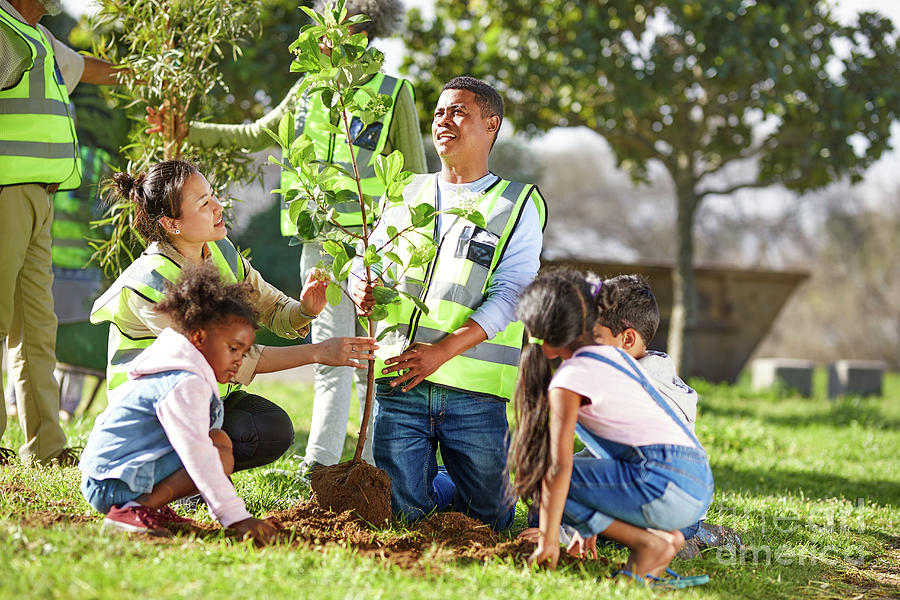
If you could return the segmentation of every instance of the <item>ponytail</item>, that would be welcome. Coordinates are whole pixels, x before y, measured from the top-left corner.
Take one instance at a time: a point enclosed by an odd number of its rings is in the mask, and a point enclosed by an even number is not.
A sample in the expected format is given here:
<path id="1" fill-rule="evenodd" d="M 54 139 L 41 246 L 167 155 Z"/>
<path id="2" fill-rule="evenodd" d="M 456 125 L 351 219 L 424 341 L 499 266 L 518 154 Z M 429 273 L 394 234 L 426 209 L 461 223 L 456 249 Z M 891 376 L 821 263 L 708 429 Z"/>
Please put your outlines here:
<path id="1" fill-rule="evenodd" d="M 523 349 L 519 364 L 520 371 L 515 391 L 514 409 L 517 428 L 510 452 L 510 462 L 514 468 L 516 475 L 513 485 L 515 495 L 535 504 L 539 502 L 542 480 L 548 467 L 550 450 L 549 421 L 549 404 L 547 400 L 547 392 L 551 377 L 550 365 L 540 346 L 529 343 Z"/>
<path id="2" fill-rule="evenodd" d="M 575 271 L 558 270 L 540 274 L 522 293 L 516 311 L 517 318 L 525 324 L 530 341 L 523 349 L 520 359 L 518 378 L 514 398 L 514 405 L 517 427 L 510 451 L 510 464 L 515 473 L 513 488 L 516 494 L 527 502 L 539 503 L 542 481 L 549 466 L 550 445 L 548 389 L 552 374 L 550 360 L 546 357 L 540 344 L 545 343 L 555 347 L 575 349 L 590 342 L 592 328 L 597 315 L 596 304 L 588 284 L 583 275 Z"/>

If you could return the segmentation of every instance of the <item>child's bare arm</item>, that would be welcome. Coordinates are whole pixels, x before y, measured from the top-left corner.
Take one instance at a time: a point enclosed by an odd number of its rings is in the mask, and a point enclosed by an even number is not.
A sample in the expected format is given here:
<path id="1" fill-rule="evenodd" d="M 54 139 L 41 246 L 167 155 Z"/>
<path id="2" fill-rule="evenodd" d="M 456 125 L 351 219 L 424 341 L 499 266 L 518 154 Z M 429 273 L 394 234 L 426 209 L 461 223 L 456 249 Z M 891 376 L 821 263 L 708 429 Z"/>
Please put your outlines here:
<path id="1" fill-rule="evenodd" d="M 555 568 L 560 553 L 559 538 L 559 529 L 571 478 L 574 434 L 578 410 L 582 397 L 573 391 L 555 387 L 547 394 L 550 405 L 550 460 L 547 472 L 543 478 L 540 508 L 540 521 L 541 539 L 537 549 L 529 560 Z"/>

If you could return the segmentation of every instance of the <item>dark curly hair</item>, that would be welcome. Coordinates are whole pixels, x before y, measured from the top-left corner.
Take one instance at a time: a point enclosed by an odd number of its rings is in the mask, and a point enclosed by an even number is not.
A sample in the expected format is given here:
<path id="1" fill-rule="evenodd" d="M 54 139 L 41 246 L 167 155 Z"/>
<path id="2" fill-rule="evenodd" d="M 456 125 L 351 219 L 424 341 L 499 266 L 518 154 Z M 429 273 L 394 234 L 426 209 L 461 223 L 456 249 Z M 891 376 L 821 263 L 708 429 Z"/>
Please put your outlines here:
<path id="1" fill-rule="evenodd" d="M 181 216 L 181 194 L 183 186 L 190 177 L 199 173 L 197 167 L 190 162 L 178 160 L 170 160 L 158 163 L 150 168 L 146 173 L 140 173 L 134 176 L 126 172 L 115 173 L 113 177 L 115 192 L 110 200 L 114 202 L 117 197 L 130 201 L 134 210 L 134 226 L 146 242 L 166 240 L 167 235 L 159 220 L 164 216 L 176 219 Z"/>
<path id="2" fill-rule="evenodd" d="M 181 276 L 176 284 L 166 283 L 166 297 L 154 306 L 155 311 L 169 316 L 172 320 L 175 329 L 185 334 L 227 321 L 232 316 L 238 317 L 257 327 L 258 315 L 253 306 L 257 291 L 247 282 L 226 284 L 222 281 L 218 268 L 210 262 L 205 262 L 199 265 L 187 265 L 183 270 Z"/>
<path id="3" fill-rule="evenodd" d="M 599 312 L 597 323 L 610 329 L 613 335 L 618 335 L 627 328 L 635 329 L 642 338 L 645 345 L 649 345 L 657 330 L 660 320 L 658 304 L 648 282 L 639 274 L 626 274 L 604 280 L 597 299 Z"/>

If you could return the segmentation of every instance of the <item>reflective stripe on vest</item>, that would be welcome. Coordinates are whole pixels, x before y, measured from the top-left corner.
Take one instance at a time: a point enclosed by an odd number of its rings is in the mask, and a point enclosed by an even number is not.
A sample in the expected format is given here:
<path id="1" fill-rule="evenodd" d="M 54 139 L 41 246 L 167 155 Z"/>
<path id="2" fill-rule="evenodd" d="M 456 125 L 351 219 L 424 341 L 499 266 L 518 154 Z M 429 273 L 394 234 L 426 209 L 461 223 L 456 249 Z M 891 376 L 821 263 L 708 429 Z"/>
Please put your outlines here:
<path id="1" fill-rule="evenodd" d="M 467 220 L 446 215 L 442 218 L 456 218 L 440 244 L 435 258 L 426 266 L 408 269 L 396 287 L 420 298 L 430 310 L 426 315 L 407 299 L 388 306 L 388 318 L 377 323 L 377 334 L 398 323 L 406 326 L 385 335 L 376 354 L 376 379 L 383 381 L 397 377 L 381 375 L 385 359 L 399 354 L 414 342 L 436 343 L 460 327 L 484 301 L 491 277 L 500 261 L 527 202 L 534 202 L 542 228 L 546 220 L 546 206 L 536 186 L 503 180 L 499 180 L 476 199 L 477 209 L 485 218 L 486 226 L 483 230 Z M 514 321 L 495 336 L 451 359 L 426 379 L 431 382 L 446 387 L 507 400 L 512 396 L 518 371 L 518 363 L 524 332 L 522 323 Z M 437 193 L 437 175 L 418 176 L 404 191 L 404 204 L 389 206 L 382 215 L 385 227 L 391 225 L 400 230 L 410 226 L 408 207 L 426 203 L 435 205 Z M 405 261 L 414 247 L 405 239 L 417 240 L 421 237 L 415 234 L 399 238 L 394 250 Z M 432 230 L 418 229 L 416 233 L 435 240 L 437 233 L 437 222 Z M 414 280 L 425 282 L 424 288 Z"/>
<path id="2" fill-rule="evenodd" d="M 393 103 L 385 115 L 357 135 L 353 150 L 356 157 L 364 195 L 378 197 L 384 193 L 384 188 L 375 175 L 375 159 L 385 149 L 397 99 L 403 86 L 412 86 L 406 81 L 378 73 L 365 83 L 364 87 L 392 97 Z M 302 122 L 302 133 L 312 138 L 318 160 L 337 163 L 352 173 L 352 167 L 349 146 L 344 139 L 338 140 L 338 136 L 322 129 L 321 125 L 330 123 L 330 112 L 321 101 L 321 93 L 310 96 L 306 115 Z M 338 223 L 344 226 L 362 226 L 362 220 L 358 202 L 346 202 L 335 205 Z M 281 228 L 283 237 L 297 234 L 296 224 L 290 220 L 288 204 L 282 199 Z M 298 178 L 290 171 L 281 171 L 281 189 L 285 190 L 298 185 Z M 356 183 L 351 178 L 343 178 L 337 188 L 357 191 Z M 358 91 L 354 99 L 361 103 L 368 100 L 369 96 L 366 92 Z"/>
<path id="3" fill-rule="evenodd" d="M 144 253 L 123 272 L 116 281 L 93 305 L 90 320 L 92 324 L 110 323 L 108 350 L 107 383 L 108 391 L 127 381 L 128 364 L 155 340 L 155 336 L 137 335 L 127 330 L 127 326 L 119 317 L 119 311 L 127 306 L 126 295 L 128 291 L 137 294 L 149 302 L 155 304 L 164 298 L 166 282 L 176 283 L 182 271 L 182 266 L 162 254 Z M 226 238 L 206 245 L 210 251 L 210 259 L 218 268 L 224 283 L 231 284 L 244 280 L 246 274 L 242 258 L 230 241 Z M 235 384 L 220 384 L 219 389 L 222 398 L 241 386 Z"/>
<path id="4" fill-rule="evenodd" d="M 14 18 L 4 10 L 0 8 L 0 20 L 29 44 L 31 52 L 31 64 L 17 84 L 8 90 L 0 90 L 0 185 L 12 185 L 26 183 L 60 183 L 60 189 L 76 189 L 81 182 L 81 165 L 73 119 L 69 112 L 69 98 L 50 43 L 39 30 Z"/>

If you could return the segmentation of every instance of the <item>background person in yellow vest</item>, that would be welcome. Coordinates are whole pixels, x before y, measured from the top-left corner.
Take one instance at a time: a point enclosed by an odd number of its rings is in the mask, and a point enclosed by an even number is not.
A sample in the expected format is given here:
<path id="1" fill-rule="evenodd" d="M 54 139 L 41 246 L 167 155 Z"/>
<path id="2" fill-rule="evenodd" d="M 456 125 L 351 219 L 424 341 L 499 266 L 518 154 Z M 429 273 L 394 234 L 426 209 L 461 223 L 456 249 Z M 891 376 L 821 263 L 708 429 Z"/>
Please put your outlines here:
<path id="1" fill-rule="evenodd" d="M 410 301 L 389 305 L 387 320 L 377 322 L 379 332 L 397 324 L 403 327 L 386 335 L 377 352 L 373 451 L 377 466 L 385 470 L 392 480 L 392 509 L 397 515 L 415 519 L 448 505 L 500 530 L 511 526 L 513 515 L 506 467 L 508 427 L 505 408 L 514 387 L 523 333 L 522 324 L 513 321 L 517 297 L 537 274 L 546 214 L 545 202 L 534 185 L 506 181 L 488 171 L 488 157 L 502 122 L 503 104 L 499 95 L 490 85 L 468 76 L 458 77 L 445 84 L 434 113 L 431 135 L 443 167 L 439 173 L 419 176 L 404 190 L 402 205 L 387 207 L 374 233 L 376 245 L 385 240 L 388 225 L 401 230 L 409 224 L 409 208 L 428 201 L 439 211 L 469 203 L 486 218 L 484 229 L 455 215 L 438 215 L 438 223 L 416 230 L 417 234 L 436 236 L 437 254 L 429 265 L 405 271 L 402 280 L 394 283 L 419 297 L 429 308 L 427 316 Z M 367 315 L 373 303 L 371 289 L 359 282 L 353 292 L 361 313 Z M 436 452 L 439 447 L 446 471 L 438 475 Z M 394 245 L 400 255 L 413 249 Z"/>
<path id="2" fill-rule="evenodd" d="M 52 242 L 52 263 L 57 286 L 64 285 L 75 280 L 85 283 L 74 290 L 70 287 L 62 295 L 63 305 L 56 304 L 56 313 L 60 322 L 65 322 L 66 316 L 71 320 L 73 313 L 82 315 L 86 321 L 85 290 L 91 288 L 100 289 L 102 274 L 96 264 L 88 268 L 94 251 L 87 241 L 92 235 L 90 222 L 101 215 L 95 209 L 99 181 L 107 175 L 106 163 L 112 158 L 106 151 L 81 144 L 79 149 L 83 167 L 82 184 L 76 190 L 59 191 L 53 196 L 54 216 L 51 228 Z M 81 400 L 85 374 L 78 372 L 61 373 L 57 368 L 54 374 L 59 383 L 60 393 L 60 419 L 67 420 L 74 414 Z M 7 410 L 10 415 L 17 414 L 14 383 L 10 381 L 5 389 Z M 60 299 L 60 292 L 56 291 L 56 299 Z"/>
<path id="3" fill-rule="evenodd" d="M 384 191 L 374 174 L 374 161 L 378 154 L 387 155 L 398 149 L 404 156 L 404 169 L 418 174 L 426 171 L 424 148 L 411 85 L 407 80 L 377 74 L 365 84 L 379 92 L 393 97 L 392 109 L 381 119 L 357 135 L 354 149 L 363 179 L 363 192 L 380 197 Z M 347 144 L 339 136 L 319 130 L 316 124 L 329 122 L 329 111 L 324 108 L 319 97 L 297 94 L 302 77 L 276 108 L 253 123 L 241 125 L 231 125 L 197 122 L 190 123 L 189 142 L 204 147 L 234 145 L 256 151 L 271 146 L 272 141 L 262 128 L 276 130 L 283 115 L 293 110 L 298 131 L 313 137 L 318 159 L 344 163 L 349 169 L 350 159 Z M 315 368 L 315 397 L 309 437 L 304 458 L 297 472 L 305 477 L 310 468 L 318 464 L 330 465 L 340 461 L 347 427 L 355 371 L 357 395 L 362 409 L 366 392 L 365 373 L 348 368 L 318 364 Z M 348 15 L 365 14 L 370 20 L 356 26 L 356 31 L 366 33 L 370 42 L 394 34 L 403 21 L 404 7 L 400 0 L 348 0 L 345 5 Z M 319 342 L 335 337 L 366 334 L 358 325 L 353 304 L 344 296 L 338 306 L 327 306 L 312 327 L 312 342 Z M 304 244 L 299 268 L 302 281 L 319 262 L 327 264 L 333 259 L 317 244 Z M 362 227 L 358 206 L 349 202 L 341 216 L 341 224 L 348 227 Z M 279 218 L 282 236 L 296 235 L 296 225 L 289 220 L 287 208 L 284 204 Z M 372 464 L 371 435 L 367 435 L 363 458 Z M 147 120 L 153 127 L 147 131 L 158 130 L 160 122 L 153 110 Z M 281 189 L 290 187 L 292 174 L 283 171 Z M 323 2 L 316 7 L 321 12 Z"/>
<path id="4" fill-rule="evenodd" d="M 69 110 L 68 87 L 73 90 L 79 81 L 104 84 L 115 83 L 113 67 L 105 61 L 79 55 L 59 42 L 37 22 L 45 14 L 59 14 L 60 0 L 0 0 L 0 99 L 0 202 L 5 214 L 0 223 L 0 338 L 8 338 L 10 374 L 15 383 L 19 419 L 27 442 L 18 450 L 21 459 L 74 464 L 76 457 L 70 449 L 65 448 L 66 438 L 59 424 L 59 393 L 54 379 L 56 318 L 53 312 L 51 254 L 52 195 L 59 189 L 75 189 L 82 179 L 75 126 Z M 6 428 L 5 404 L 0 402 L 0 435 Z M 7 449 L 0 449 L 0 462 L 15 456 Z"/>
<path id="5" fill-rule="evenodd" d="M 130 361 L 153 342 L 163 329 L 170 325 L 169 318 L 154 311 L 154 305 L 164 297 L 166 284 L 177 282 L 184 264 L 211 261 L 218 267 L 225 283 L 248 282 L 257 292 L 254 308 L 259 312 L 259 322 L 278 336 L 290 339 L 306 336 L 309 322 L 324 308 L 326 283 L 317 279 L 317 273 L 310 274 L 297 302 L 267 283 L 227 239 L 222 207 L 204 176 L 191 164 L 184 161 L 164 161 L 135 177 L 123 172 L 114 176 L 120 198 L 132 202 L 136 227 L 143 238 L 150 241 L 147 248 L 93 305 L 91 323 L 109 322 L 107 386 L 111 390 L 124 383 Z M 233 442 L 235 470 L 247 469 L 272 462 L 284 453 L 293 441 L 293 424 L 284 410 L 263 397 L 235 388 L 250 383 L 256 374 L 277 371 L 315 362 L 364 368 L 375 346 L 372 338 L 335 338 L 319 344 L 279 347 L 253 345 L 245 356 L 231 383 L 220 390 L 225 412 L 222 428 Z"/>

